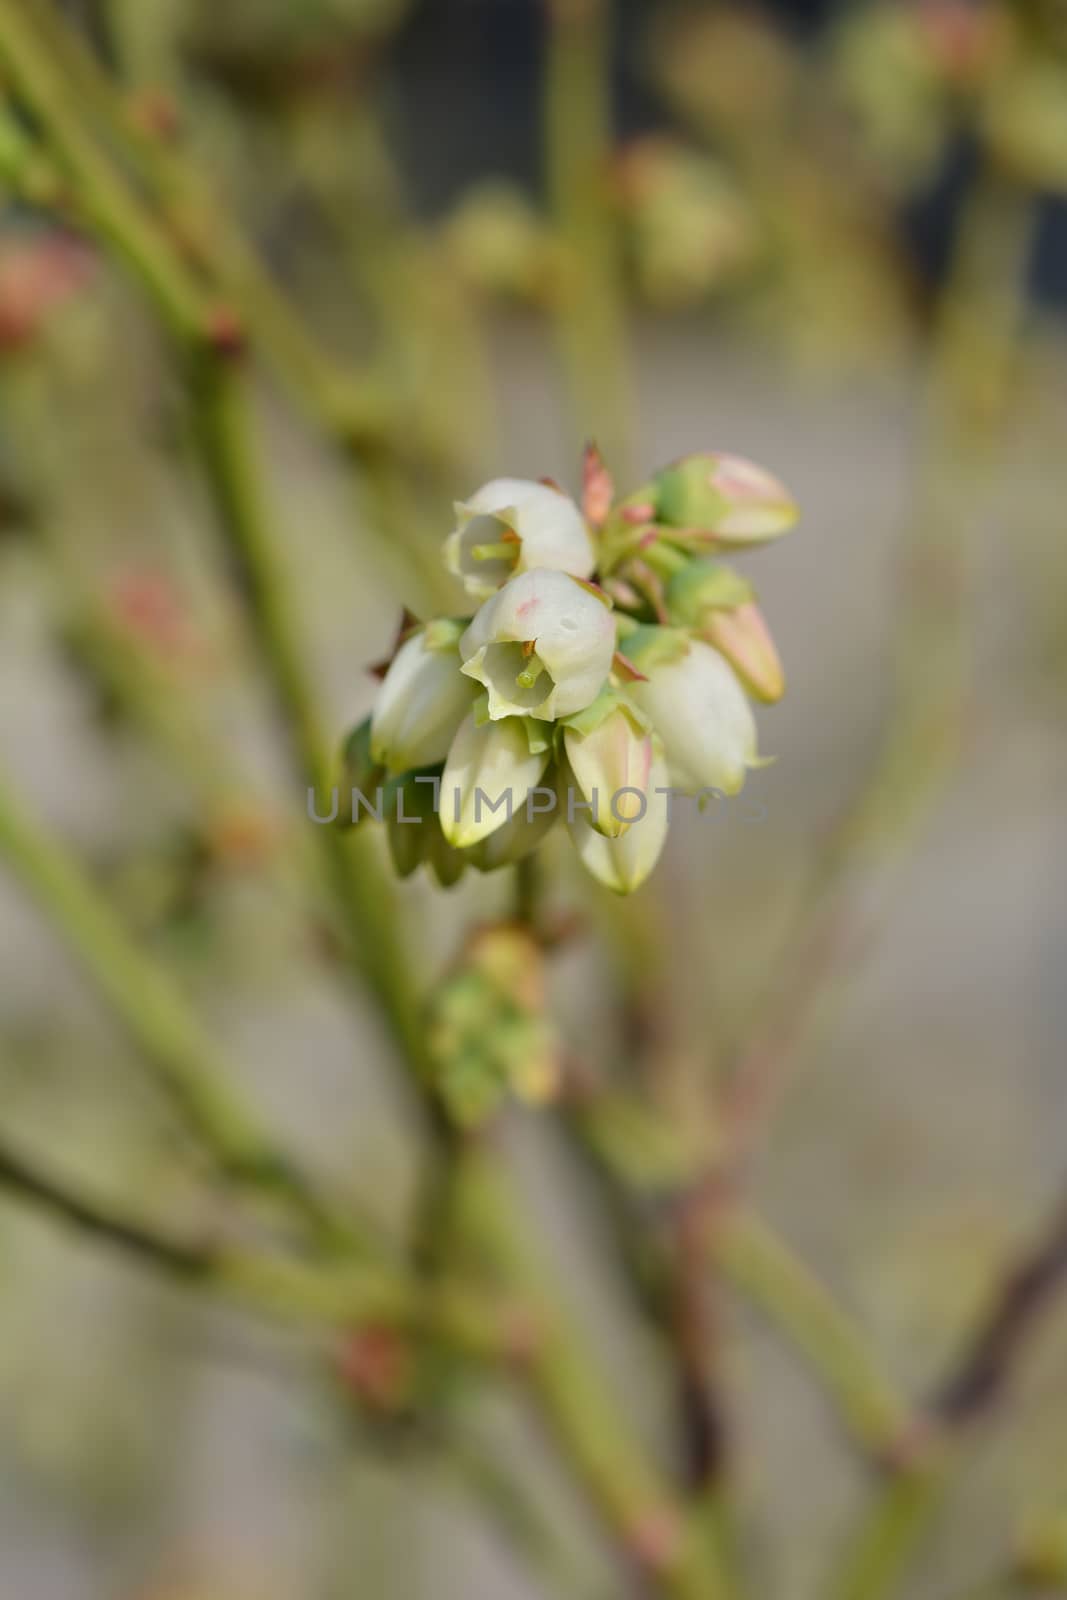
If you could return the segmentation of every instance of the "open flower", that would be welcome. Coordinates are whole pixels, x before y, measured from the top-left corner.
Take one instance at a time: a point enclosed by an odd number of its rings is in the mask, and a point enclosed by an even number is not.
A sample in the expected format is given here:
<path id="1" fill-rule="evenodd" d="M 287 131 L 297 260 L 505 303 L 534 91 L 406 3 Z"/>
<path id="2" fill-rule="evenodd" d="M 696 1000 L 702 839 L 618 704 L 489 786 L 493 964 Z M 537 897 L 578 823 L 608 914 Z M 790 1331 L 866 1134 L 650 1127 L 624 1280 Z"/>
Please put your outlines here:
<path id="1" fill-rule="evenodd" d="M 549 741 L 533 737 L 522 717 L 479 723 L 473 714 L 463 722 L 450 748 L 440 785 L 440 827 L 448 843 L 461 850 L 478 843 L 513 818 L 539 780 L 549 761 Z"/>
<path id="2" fill-rule="evenodd" d="M 611 689 L 603 691 L 596 702 L 564 728 L 564 744 L 571 771 L 583 795 L 594 807 L 591 819 L 596 830 L 609 838 L 618 838 L 644 813 L 653 760 L 653 738 L 643 718 L 617 693 Z"/>
<path id="3" fill-rule="evenodd" d="M 690 794 L 711 788 L 730 796 L 742 789 L 747 769 L 758 764 L 756 723 L 743 689 L 731 666 L 719 652 L 703 641 L 690 639 L 677 629 L 643 628 L 627 640 L 627 653 L 646 678 L 629 684 L 627 692 L 648 719 L 663 742 L 672 784 Z"/>
<path id="4" fill-rule="evenodd" d="M 615 624 L 608 598 L 563 572 L 541 569 L 516 576 L 481 607 L 459 642 L 464 674 L 482 684 L 488 690 L 490 719 L 527 715 L 549 721 L 583 710 L 594 701 L 608 678 L 615 649 Z"/>
<path id="5" fill-rule="evenodd" d="M 562 782 L 564 789 L 562 805 L 573 844 L 585 868 L 604 885 L 619 895 L 631 893 L 639 887 L 652 871 L 662 851 L 668 832 L 670 797 L 667 764 L 660 754 L 653 752 L 642 811 L 618 837 L 607 837 L 593 826 L 588 813 L 568 803 L 568 788 L 576 781 L 573 773 L 564 771 Z"/>
<path id="6" fill-rule="evenodd" d="M 371 752 L 373 759 L 394 774 L 444 760 L 459 725 L 470 709 L 476 691 L 461 671 L 457 649 L 458 625 L 442 620 L 418 631 L 403 643 L 389 667 L 378 694 L 371 721 Z"/>
<path id="7" fill-rule="evenodd" d="M 490 596 L 514 574 L 544 568 L 557 570 L 582 579 L 590 578 L 595 566 L 595 554 L 586 523 L 577 505 L 562 491 L 549 485 L 522 479 L 500 478 L 483 485 L 469 500 L 455 504 L 457 527 L 445 543 L 445 560 L 450 571 L 461 579 L 469 594 L 482 598 Z"/>

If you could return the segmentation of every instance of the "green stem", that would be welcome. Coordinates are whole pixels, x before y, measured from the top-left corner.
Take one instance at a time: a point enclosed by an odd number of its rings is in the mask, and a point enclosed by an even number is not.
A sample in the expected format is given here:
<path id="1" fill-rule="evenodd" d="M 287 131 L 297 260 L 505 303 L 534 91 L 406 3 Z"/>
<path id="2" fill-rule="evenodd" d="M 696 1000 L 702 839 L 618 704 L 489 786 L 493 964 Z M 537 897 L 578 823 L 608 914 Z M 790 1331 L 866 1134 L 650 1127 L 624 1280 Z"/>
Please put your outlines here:
<path id="1" fill-rule="evenodd" d="M 628 333 L 618 245 L 608 188 L 614 139 L 611 97 L 611 0 L 546 0 L 549 22 L 544 111 L 544 136 L 548 192 L 556 225 L 567 251 L 566 277 L 556 303 L 557 337 L 568 389 L 573 433 L 595 439 L 618 476 L 626 476 L 632 447 L 632 383 L 628 358 Z"/>
<path id="2" fill-rule="evenodd" d="M 350 1329 L 363 1323 L 384 1323 L 413 1332 L 432 1332 L 468 1356 L 484 1360 L 508 1360 L 513 1354 L 513 1329 L 520 1313 L 462 1284 L 442 1281 L 429 1293 L 399 1271 L 383 1266 L 347 1266 L 324 1270 L 286 1259 L 197 1243 L 148 1227 L 44 1174 L 23 1155 L 0 1140 L 0 1190 L 120 1252 L 184 1282 L 196 1283 L 261 1313 L 306 1326 Z"/>
<path id="3" fill-rule="evenodd" d="M 233 1074 L 166 973 L 142 950 L 71 855 L 35 821 L 0 775 L 0 853 L 49 916 L 155 1070 L 162 1085 L 223 1174 L 284 1198 L 321 1237 L 335 1239 L 341 1224 L 305 1177 L 278 1148 L 228 1087 Z"/>
<path id="4" fill-rule="evenodd" d="M 903 1579 L 910 1562 L 940 1508 L 947 1485 L 944 1465 L 939 1463 L 892 1478 L 883 1493 L 874 1500 L 848 1547 L 840 1569 L 828 1591 L 828 1600 L 878 1600 L 894 1591 Z"/>
<path id="5" fill-rule="evenodd" d="M 730 1205 L 716 1221 L 706 1247 L 720 1270 L 805 1360 L 855 1442 L 881 1462 L 893 1460 L 913 1433 L 915 1409 L 892 1384 L 869 1349 L 862 1333 L 807 1266 L 765 1221 L 749 1210 Z M 703 1165 L 697 1152 L 680 1147 L 676 1133 L 665 1121 L 596 1096 L 575 1106 L 565 1125 L 595 1177 L 602 1180 L 622 1255 L 641 1298 L 658 1318 L 663 1277 L 634 1239 L 643 1211 L 653 1210 L 665 1187 L 685 1187 L 688 1168 L 698 1177 Z M 659 1168 L 642 1181 L 640 1166 L 657 1149 Z"/>
<path id="6" fill-rule="evenodd" d="M 914 515 L 904 530 L 893 700 L 880 754 L 836 826 L 816 865 L 793 928 L 752 1011 L 754 1021 L 737 1053 L 726 1090 L 726 1116 L 738 1166 L 747 1158 L 780 1094 L 785 1075 L 818 1004 L 841 971 L 854 906 L 853 895 L 864 872 L 885 867 L 915 834 L 953 769 L 965 718 L 971 673 L 970 596 L 976 529 L 989 495 L 997 427 L 1003 418 L 1022 311 L 1035 214 L 1032 196 L 1012 192 L 995 173 L 982 173 L 965 205 L 953 267 L 944 293 L 935 340 L 923 431 L 924 453 Z"/>
<path id="7" fill-rule="evenodd" d="M 337 776 L 337 763 L 320 718 L 290 602 L 289 587 L 278 558 L 253 448 L 247 377 L 239 363 L 208 354 L 195 361 L 192 370 L 193 418 L 223 537 L 245 594 L 249 617 L 287 733 L 294 769 L 315 798 L 319 816 Z M 397 935 L 389 926 L 390 887 L 369 847 L 366 834 L 316 823 L 314 829 L 325 880 L 334 893 L 354 966 L 369 979 L 382 1001 L 394 1033 L 412 1061 L 422 1058 L 420 1020 L 405 978 L 405 961 Z"/>
<path id="8" fill-rule="evenodd" d="M 735 1285 L 783 1332 L 808 1361 L 830 1397 L 836 1402 L 842 1420 L 864 1452 L 888 1461 L 913 1431 L 914 1409 L 901 1398 L 869 1352 L 863 1337 L 824 1286 L 763 1222 L 750 1212 L 735 1212 L 725 1219 L 713 1247 L 718 1264 Z"/>
<path id="9" fill-rule="evenodd" d="M 179 337 L 207 338 L 220 292 L 236 308 L 268 363 L 313 419 L 344 444 L 380 450 L 389 441 L 381 391 L 335 362 L 295 312 L 224 207 L 175 145 L 141 127 L 95 58 L 49 0 L 35 0 L 31 20 L 25 0 L 2 0 L 0 7 L 0 51 L 19 90 L 42 123 L 91 220 L 138 272 Z M 165 220 L 159 227 L 102 153 L 100 143 L 115 147 L 153 195 L 153 210 Z M 207 269 L 218 291 L 208 289 L 180 260 L 175 233 L 190 230 L 201 269 Z"/>
<path id="10" fill-rule="evenodd" d="M 86 216 L 144 281 L 173 334 L 196 342 L 209 336 L 214 302 L 179 260 L 164 232 L 151 220 L 84 128 L 77 104 L 39 39 L 20 0 L 0 0 L 0 61 L 35 118 L 47 132 L 49 144 L 76 191 Z"/>
<path id="11" fill-rule="evenodd" d="M 541 1335 L 524 1370 L 544 1417 L 561 1444 L 566 1457 L 612 1533 L 661 1593 L 676 1600 L 725 1600 L 732 1592 L 714 1549 L 703 1538 L 634 1439 L 624 1420 L 624 1410 L 603 1384 L 599 1360 L 583 1346 L 578 1330 L 559 1310 L 559 1289 L 524 1233 L 517 1203 L 495 1158 L 481 1149 L 468 1150 L 464 1175 L 466 1230 L 495 1264 L 508 1288 L 540 1309 Z"/>

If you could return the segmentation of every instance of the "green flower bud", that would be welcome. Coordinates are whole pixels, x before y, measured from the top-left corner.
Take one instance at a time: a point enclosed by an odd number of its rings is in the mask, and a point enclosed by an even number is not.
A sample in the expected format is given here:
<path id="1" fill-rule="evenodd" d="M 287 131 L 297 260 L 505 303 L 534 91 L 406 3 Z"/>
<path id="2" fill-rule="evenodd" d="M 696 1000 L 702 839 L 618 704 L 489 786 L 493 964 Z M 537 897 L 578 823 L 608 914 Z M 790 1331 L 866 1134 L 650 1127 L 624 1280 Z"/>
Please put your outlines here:
<path id="1" fill-rule="evenodd" d="M 650 486 L 656 521 L 673 528 L 705 534 L 714 541 L 736 546 L 760 543 L 784 534 L 795 523 L 798 509 L 781 483 L 758 465 L 739 456 L 700 452 L 684 458 L 655 475 Z"/>

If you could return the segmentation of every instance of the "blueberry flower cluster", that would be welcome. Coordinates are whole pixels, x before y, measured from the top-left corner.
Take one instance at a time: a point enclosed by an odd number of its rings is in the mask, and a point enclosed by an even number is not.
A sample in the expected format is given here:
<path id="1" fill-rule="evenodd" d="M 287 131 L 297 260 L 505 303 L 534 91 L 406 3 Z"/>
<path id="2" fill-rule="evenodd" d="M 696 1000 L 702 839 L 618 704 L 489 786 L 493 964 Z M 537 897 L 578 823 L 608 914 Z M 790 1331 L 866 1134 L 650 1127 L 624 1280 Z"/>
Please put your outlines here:
<path id="1" fill-rule="evenodd" d="M 581 507 L 555 484 L 508 478 L 494 479 L 455 507 L 456 525 L 444 545 L 444 561 L 477 606 L 472 615 L 419 622 L 406 618 L 370 718 L 349 736 L 345 771 L 358 790 L 357 816 L 378 815 L 387 825 L 395 866 L 405 876 L 424 863 L 447 886 L 469 865 L 485 872 L 525 857 L 558 823 L 566 827 L 584 867 L 611 890 L 628 894 L 647 877 L 663 849 L 674 795 L 720 798 L 736 794 L 759 759 L 751 698 L 774 702 L 785 689 L 781 665 L 749 583 L 721 560 L 723 553 L 771 540 L 790 528 L 797 512 L 787 492 L 769 473 L 742 458 L 710 453 L 684 457 L 620 501 L 598 452 L 587 450 Z"/>

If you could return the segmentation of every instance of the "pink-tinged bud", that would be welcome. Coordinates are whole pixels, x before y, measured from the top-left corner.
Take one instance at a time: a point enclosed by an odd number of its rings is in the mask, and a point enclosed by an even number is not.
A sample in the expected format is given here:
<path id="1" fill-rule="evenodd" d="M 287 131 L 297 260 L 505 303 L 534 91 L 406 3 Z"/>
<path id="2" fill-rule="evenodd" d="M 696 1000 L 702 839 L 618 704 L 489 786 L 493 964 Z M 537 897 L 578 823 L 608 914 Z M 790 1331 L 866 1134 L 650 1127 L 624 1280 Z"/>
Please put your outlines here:
<path id="1" fill-rule="evenodd" d="M 756 464 L 739 456 L 710 453 L 691 454 L 655 475 L 656 519 L 667 526 L 707 536 L 710 542 L 741 546 L 768 541 L 786 532 L 795 523 L 798 511 L 787 490 L 774 476 Z"/>
<path id="2" fill-rule="evenodd" d="M 585 798 L 594 805 L 593 820 L 596 830 L 608 838 L 618 838 L 645 812 L 653 759 L 653 739 L 646 723 L 617 694 L 609 690 L 601 698 L 605 713 L 598 717 L 596 705 L 578 719 L 564 728 L 564 745 L 571 770 Z"/>
<path id="3" fill-rule="evenodd" d="M 656 864 L 666 841 L 669 821 L 669 788 L 671 781 L 665 760 L 654 752 L 641 810 L 622 835 L 611 838 L 594 828 L 585 809 L 575 804 L 576 776 L 564 766 L 560 779 L 561 803 L 573 844 L 586 870 L 607 888 L 620 895 L 632 893 L 644 882 Z"/>
<path id="4" fill-rule="evenodd" d="M 595 443 L 589 443 L 586 447 L 583 459 L 583 487 L 582 510 L 588 522 L 595 528 L 599 528 L 607 518 L 614 498 L 614 482 Z"/>
<path id="5" fill-rule="evenodd" d="M 991 8 L 976 6 L 968 0 L 919 0 L 916 13 L 917 21 L 935 63 L 951 81 L 965 84 L 974 80 L 988 63 L 995 45 L 996 24 Z"/>
<path id="6" fill-rule="evenodd" d="M 137 637 L 142 644 L 165 653 L 170 657 L 194 655 L 197 644 L 188 611 L 170 578 L 161 571 L 149 568 L 132 568 L 117 575 L 112 584 L 108 597 L 110 608 L 121 626 Z"/>
<path id="7" fill-rule="evenodd" d="M 72 299 L 86 285 L 93 260 L 87 249 L 65 240 L 49 239 L 32 242 L 9 243 L 0 254 L 0 349 L 20 346 L 36 334 L 50 313 Z"/>
<path id="8" fill-rule="evenodd" d="M 759 607 L 751 601 L 732 610 L 717 610 L 709 612 L 701 636 L 725 657 L 748 692 L 764 703 L 774 703 L 781 699 L 785 689 L 784 671 L 774 642 Z"/>

